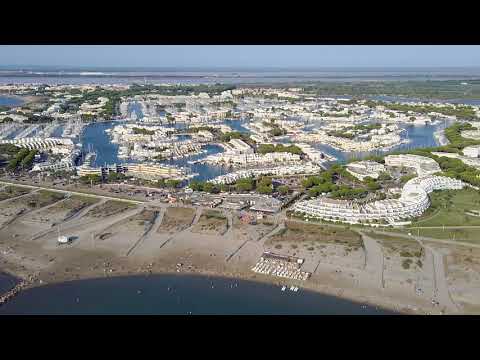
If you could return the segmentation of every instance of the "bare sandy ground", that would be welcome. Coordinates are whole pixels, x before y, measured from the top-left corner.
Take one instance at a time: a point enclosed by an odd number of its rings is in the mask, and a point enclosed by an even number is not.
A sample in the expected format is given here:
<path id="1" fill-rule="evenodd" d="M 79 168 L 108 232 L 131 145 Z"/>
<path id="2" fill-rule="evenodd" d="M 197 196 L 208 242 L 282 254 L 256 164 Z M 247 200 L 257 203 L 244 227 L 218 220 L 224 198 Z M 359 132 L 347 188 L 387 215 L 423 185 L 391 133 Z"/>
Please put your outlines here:
<path id="1" fill-rule="evenodd" d="M 452 300 L 461 308 L 469 312 L 479 314 L 480 310 L 480 249 L 476 248 L 471 248 L 463 246 L 454 246 L 452 245 L 428 243 L 428 245 L 436 250 L 443 257 L 444 263 L 444 270 L 448 287 Z"/>
<path id="2" fill-rule="evenodd" d="M 291 237 L 281 241 L 281 248 L 274 247 L 280 243 L 274 240 L 285 231 L 285 223 L 275 218 L 265 224 L 249 225 L 240 223 L 237 214 L 223 211 L 227 230 L 211 234 L 193 232 L 201 218 L 202 210 L 172 212 L 158 207 L 129 206 L 106 202 L 90 205 L 72 220 L 67 220 L 64 206 L 67 200 L 28 214 L 0 231 L 0 268 L 20 277 L 34 276 L 37 280 L 36 285 L 73 279 L 146 273 L 190 272 L 250 279 L 278 284 L 292 285 L 410 313 L 456 313 L 445 307 L 432 305 L 431 292 L 426 290 L 433 281 L 433 256 L 426 250 L 421 251 L 422 267 L 410 264 L 408 270 L 402 267 L 401 251 L 415 252 L 423 248 L 418 243 L 407 244 L 408 248 L 392 249 L 392 245 L 376 239 L 335 242 L 335 235 L 315 237 L 312 231 L 308 237 Z M 480 253 L 470 253 L 468 249 L 461 253 L 457 248 L 447 250 L 446 260 L 448 288 L 461 313 L 479 313 Z M 251 269 L 265 250 L 306 258 L 303 270 L 313 272 L 312 278 L 304 282 L 282 279 L 253 273 Z M 48 231 L 33 240 L 29 234 L 43 231 L 42 223 L 31 219 L 48 215 L 52 221 L 61 223 L 62 232 L 75 238 L 69 245 L 58 245 L 56 230 Z M 11 236 L 23 221 L 31 223 L 23 236 Z M 177 222 L 179 214 L 188 214 L 183 222 Z M 417 285 L 425 290 L 416 294 Z"/>

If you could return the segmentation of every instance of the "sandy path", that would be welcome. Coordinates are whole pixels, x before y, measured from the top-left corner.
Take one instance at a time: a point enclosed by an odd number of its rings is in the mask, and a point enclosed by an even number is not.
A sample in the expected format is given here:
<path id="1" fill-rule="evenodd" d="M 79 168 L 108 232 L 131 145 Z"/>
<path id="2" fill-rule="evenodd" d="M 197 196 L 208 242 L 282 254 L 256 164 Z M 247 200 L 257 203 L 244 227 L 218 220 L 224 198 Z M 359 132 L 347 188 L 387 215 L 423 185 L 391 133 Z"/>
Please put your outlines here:
<path id="1" fill-rule="evenodd" d="M 425 241 L 439 243 L 443 244 L 458 245 L 466 246 L 467 247 L 480 248 L 480 244 L 477 244 L 465 242 L 449 240 L 445 240 L 413 235 L 415 236 L 411 236 L 407 234 L 396 232 L 380 231 L 370 230 L 380 235 L 388 235 L 397 237 L 401 237 L 407 239 L 421 241 Z"/>
<path id="2" fill-rule="evenodd" d="M 458 306 L 454 303 L 449 292 L 446 277 L 444 258 L 443 254 L 437 250 L 419 241 L 424 248 L 432 254 L 433 266 L 434 292 L 433 297 L 440 305 L 446 308 L 451 312 L 458 312 L 459 310 Z"/>
<path id="3" fill-rule="evenodd" d="M 37 189 L 32 191 L 31 191 L 25 194 L 18 196 L 6 199 L 0 201 L 0 205 L 8 202 L 14 200 L 22 198 L 32 194 L 39 191 L 41 189 Z"/>
<path id="4" fill-rule="evenodd" d="M 369 237 L 363 233 L 361 233 L 364 245 L 365 251 L 365 271 L 370 274 L 373 278 L 375 283 L 380 289 L 384 289 L 384 256 L 382 248 L 379 243 L 375 240 Z"/>
<path id="5" fill-rule="evenodd" d="M 33 235 L 30 239 L 31 240 L 35 240 L 48 234 L 54 231 L 60 226 L 64 226 L 72 223 L 75 221 L 80 219 L 87 213 L 92 209 L 99 205 L 103 204 L 107 200 L 101 200 L 101 201 L 85 207 L 70 217 L 59 223 L 53 225 L 52 228 L 41 231 Z"/>
<path id="6" fill-rule="evenodd" d="M 418 271 L 417 282 L 417 289 L 421 289 L 425 297 L 430 299 L 434 298 L 435 294 L 436 284 L 434 262 L 434 256 L 430 248 L 426 247 L 421 243 L 420 243 L 424 249 L 425 255 L 423 261 L 422 271 Z"/>
<path id="7" fill-rule="evenodd" d="M 87 213 L 94 208 L 105 203 L 108 200 L 104 199 L 101 199 L 101 200 L 97 202 L 87 206 L 83 208 L 79 211 L 77 212 L 67 219 L 65 219 L 63 223 L 69 222 L 81 218 Z"/>
<path id="8" fill-rule="evenodd" d="M 3 230 L 12 225 L 17 221 L 19 221 L 23 218 L 27 216 L 31 216 L 50 208 L 68 199 L 68 197 L 66 197 L 46 206 L 33 210 L 27 210 L 22 213 L 15 216 L 9 220 L 8 220 L 0 226 L 0 230 Z M 31 193 L 27 194 L 25 195 L 30 195 Z"/>
<path id="9" fill-rule="evenodd" d="M 274 235 L 278 232 L 285 228 L 286 226 L 284 221 L 283 221 L 280 223 L 275 225 L 275 227 L 268 233 L 258 240 L 256 240 L 260 243 L 264 244 L 266 240 L 270 237 Z"/>
<path id="10" fill-rule="evenodd" d="M 79 219 L 75 221 L 70 221 L 62 226 L 62 231 L 65 232 L 76 232 L 74 231 L 97 233 L 102 231 L 116 223 L 123 221 L 127 218 L 134 215 L 138 214 L 143 208 L 135 208 L 130 211 L 115 215 L 108 219 L 97 218 L 85 223 L 78 223 Z M 36 240 L 43 238 L 50 235 L 54 230 L 51 231 L 43 235 L 36 238 Z"/>
<path id="11" fill-rule="evenodd" d="M 202 214 L 203 210 L 201 208 L 197 208 L 196 211 L 195 216 L 191 224 L 187 229 L 189 229 L 193 228 L 193 226 L 197 224 Z"/>
<path id="12" fill-rule="evenodd" d="M 158 228 L 162 222 L 165 211 L 165 208 L 161 208 L 155 216 L 155 217 L 148 227 L 145 231 L 134 244 L 130 247 L 126 253 L 126 256 L 129 256 L 142 242 L 144 240 L 148 238 L 149 234 L 155 234 L 155 232 Z"/>

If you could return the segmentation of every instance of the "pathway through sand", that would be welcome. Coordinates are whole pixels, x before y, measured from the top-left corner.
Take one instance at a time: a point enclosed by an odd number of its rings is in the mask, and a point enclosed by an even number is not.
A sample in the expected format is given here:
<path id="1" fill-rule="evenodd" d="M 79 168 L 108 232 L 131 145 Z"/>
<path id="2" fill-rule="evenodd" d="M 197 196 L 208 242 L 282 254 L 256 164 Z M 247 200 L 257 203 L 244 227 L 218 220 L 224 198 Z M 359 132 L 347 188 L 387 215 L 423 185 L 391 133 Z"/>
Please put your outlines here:
<path id="1" fill-rule="evenodd" d="M 373 279 L 375 284 L 382 289 L 384 288 L 384 256 L 382 248 L 376 240 L 371 238 L 363 233 L 361 233 L 365 251 L 365 271 L 370 274 Z"/>
<path id="2" fill-rule="evenodd" d="M 165 208 L 160 208 L 156 214 L 154 220 L 153 220 L 145 231 L 134 244 L 130 247 L 126 253 L 126 256 L 128 256 L 132 253 L 134 249 L 138 247 L 142 241 L 148 238 L 149 234 L 155 234 L 158 228 L 162 222 L 165 212 Z"/>
<path id="3" fill-rule="evenodd" d="M 34 190 L 29 192 L 25 194 L 14 197 L 8 198 L 0 201 L 0 205 L 1 205 L 10 201 L 20 199 L 24 197 L 26 197 L 35 193 L 39 191 L 40 191 L 40 189 L 36 189 Z"/>
<path id="4" fill-rule="evenodd" d="M 445 270 L 444 255 L 437 250 L 432 248 L 427 245 L 423 244 L 423 246 L 431 251 L 433 255 L 434 274 L 435 284 L 435 294 L 434 298 L 440 303 L 440 306 L 446 307 L 449 311 L 454 312 L 458 312 L 458 307 L 453 301 L 449 292 L 446 277 Z"/>

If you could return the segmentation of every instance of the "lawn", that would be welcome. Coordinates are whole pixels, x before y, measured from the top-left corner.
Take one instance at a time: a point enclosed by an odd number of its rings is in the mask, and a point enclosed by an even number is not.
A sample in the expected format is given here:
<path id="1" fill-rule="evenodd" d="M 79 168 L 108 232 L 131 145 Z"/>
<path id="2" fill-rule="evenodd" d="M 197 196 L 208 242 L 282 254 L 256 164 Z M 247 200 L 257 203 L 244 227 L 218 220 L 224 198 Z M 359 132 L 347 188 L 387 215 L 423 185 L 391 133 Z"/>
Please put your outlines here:
<path id="1" fill-rule="evenodd" d="M 414 235 L 417 235 L 418 231 L 420 236 L 428 237 L 436 239 L 446 240 L 463 241 L 475 243 L 480 243 L 480 228 L 453 229 L 445 229 L 440 228 L 436 229 L 424 229 L 414 230 Z"/>
<path id="2" fill-rule="evenodd" d="M 355 248 L 362 247 L 363 243 L 359 234 L 351 230 L 343 228 L 310 224 L 299 223 L 291 221 L 286 221 L 286 228 L 273 235 L 269 240 L 269 242 L 279 242 L 284 241 L 303 242 L 307 241 L 311 242 L 330 243 L 341 245 L 353 246 Z"/>
<path id="3" fill-rule="evenodd" d="M 14 186 L 6 186 L 0 193 L 0 201 L 23 195 L 26 194 L 31 191 L 30 189 L 22 187 Z"/>
<path id="4" fill-rule="evenodd" d="M 158 229 L 158 231 L 170 231 L 174 232 L 183 230 L 190 226 L 194 218 L 195 214 L 195 210 L 190 208 L 182 208 L 168 207 L 165 212 L 162 223 Z"/>
<path id="5" fill-rule="evenodd" d="M 466 213 L 475 210 L 480 210 L 480 193 L 474 189 L 466 188 L 468 189 L 456 190 L 436 191 L 430 194 L 430 198 L 432 203 L 431 207 L 419 218 L 413 222 L 412 227 L 419 226 L 419 227 L 438 226 L 480 225 L 480 216 L 473 216 Z"/>

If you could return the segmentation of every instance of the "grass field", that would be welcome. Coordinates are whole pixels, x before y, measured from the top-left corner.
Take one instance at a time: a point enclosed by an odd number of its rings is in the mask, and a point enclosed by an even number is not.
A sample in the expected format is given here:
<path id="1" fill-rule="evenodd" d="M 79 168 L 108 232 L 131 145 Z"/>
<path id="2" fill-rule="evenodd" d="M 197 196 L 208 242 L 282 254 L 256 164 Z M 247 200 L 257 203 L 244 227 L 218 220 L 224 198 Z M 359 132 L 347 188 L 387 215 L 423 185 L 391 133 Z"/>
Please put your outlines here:
<path id="1" fill-rule="evenodd" d="M 214 235 L 223 235 L 228 229 L 228 223 L 227 219 L 221 212 L 214 210 L 204 210 L 197 223 L 192 229 L 192 232 L 202 233 Z"/>
<path id="2" fill-rule="evenodd" d="M 290 221 L 286 221 L 286 228 L 272 236 L 269 240 L 270 243 L 286 241 L 299 242 L 313 242 L 328 243 L 351 246 L 355 248 L 362 247 L 363 243 L 360 235 L 357 233 L 348 229 L 310 224 L 298 223 Z"/>
<path id="3" fill-rule="evenodd" d="M 401 259 L 401 265 L 405 270 L 418 268 L 423 268 L 423 260 L 425 253 L 424 249 L 417 241 L 397 236 L 369 232 L 365 234 L 378 241 L 382 245 L 387 261 L 392 257 Z"/>
<path id="4" fill-rule="evenodd" d="M 14 186 L 6 186 L 0 193 L 0 201 L 8 199 L 26 194 L 31 191 L 30 189 L 22 187 Z"/>
<path id="5" fill-rule="evenodd" d="M 161 233 L 162 231 L 173 232 L 181 231 L 189 227 L 193 220 L 195 215 L 195 210 L 191 208 L 168 207 L 165 212 L 162 223 L 158 229 Z"/>
<path id="6" fill-rule="evenodd" d="M 472 216 L 465 213 L 474 210 L 480 210 L 480 192 L 469 188 L 460 190 L 450 190 L 434 192 L 430 194 L 432 204 L 428 210 L 420 218 L 413 222 L 412 227 L 419 226 L 419 227 L 428 226 L 441 226 L 480 225 L 480 216 Z"/>
<path id="7" fill-rule="evenodd" d="M 31 195 L 25 199 L 25 203 L 28 207 L 33 208 L 41 208 L 47 206 L 64 198 L 66 195 L 59 193 L 45 190 L 41 190 Z"/>
<path id="8" fill-rule="evenodd" d="M 104 203 L 91 209 L 85 216 L 92 217 L 105 217 L 120 213 L 125 211 L 136 207 L 136 205 L 114 200 L 109 200 Z"/>
<path id="9" fill-rule="evenodd" d="M 417 235 L 419 233 L 420 236 L 433 238 L 436 239 L 446 240 L 463 241 L 475 243 L 480 243 L 480 228 L 451 229 L 445 229 L 440 228 L 436 229 L 419 229 L 414 231 L 414 235 Z"/>

